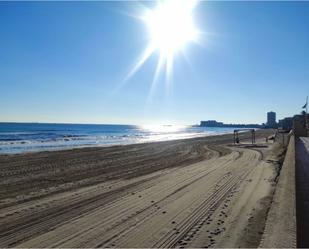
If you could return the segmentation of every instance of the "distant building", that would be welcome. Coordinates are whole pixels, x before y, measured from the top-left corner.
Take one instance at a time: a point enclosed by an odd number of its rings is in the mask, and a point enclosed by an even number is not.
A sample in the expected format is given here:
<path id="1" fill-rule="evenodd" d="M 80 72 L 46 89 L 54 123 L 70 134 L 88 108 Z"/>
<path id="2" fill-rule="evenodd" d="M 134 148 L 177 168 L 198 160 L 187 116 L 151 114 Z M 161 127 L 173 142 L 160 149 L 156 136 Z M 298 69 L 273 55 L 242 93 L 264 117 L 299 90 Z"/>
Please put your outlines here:
<path id="1" fill-rule="evenodd" d="M 308 128 L 307 130 L 307 126 L 309 115 L 304 112 L 302 114 L 298 115 L 294 115 L 293 120 L 293 129 L 295 137 L 304 137 L 308 136 L 309 130 Z"/>
<path id="2" fill-rule="evenodd" d="M 272 111 L 271 111 L 267 113 L 267 126 L 270 128 L 275 128 L 277 127 L 276 118 L 276 113 Z"/>
<path id="3" fill-rule="evenodd" d="M 286 117 L 286 118 L 279 120 L 278 127 L 279 125 L 279 128 L 286 130 L 291 130 L 293 127 L 293 117 Z"/>
<path id="4" fill-rule="evenodd" d="M 294 117 L 287 117 L 283 119 L 279 120 L 278 127 L 285 130 L 289 130 L 297 128 L 294 126 L 297 126 L 299 131 L 300 127 L 301 127 L 305 129 L 306 127 L 306 120 L 309 120 L 309 114 L 303 113 L 302 114 L 298 114 L 293 116 Z"/>

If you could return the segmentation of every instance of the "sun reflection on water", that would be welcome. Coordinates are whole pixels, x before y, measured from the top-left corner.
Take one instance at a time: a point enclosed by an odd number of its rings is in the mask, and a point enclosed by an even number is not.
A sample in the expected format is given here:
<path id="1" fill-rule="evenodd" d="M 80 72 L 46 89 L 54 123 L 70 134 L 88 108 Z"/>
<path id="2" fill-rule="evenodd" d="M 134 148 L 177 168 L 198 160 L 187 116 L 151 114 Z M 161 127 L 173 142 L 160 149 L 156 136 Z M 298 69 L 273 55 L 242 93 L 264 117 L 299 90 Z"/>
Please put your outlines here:
<path id="1" fill-rule="evenodd" d="M 187 126 L 175 125 L 143 125 L 142 124 L 141 129 L 151 132 L 156 133 L 174 133 L 179 132 L 185 129 L 186 127 Z"/>

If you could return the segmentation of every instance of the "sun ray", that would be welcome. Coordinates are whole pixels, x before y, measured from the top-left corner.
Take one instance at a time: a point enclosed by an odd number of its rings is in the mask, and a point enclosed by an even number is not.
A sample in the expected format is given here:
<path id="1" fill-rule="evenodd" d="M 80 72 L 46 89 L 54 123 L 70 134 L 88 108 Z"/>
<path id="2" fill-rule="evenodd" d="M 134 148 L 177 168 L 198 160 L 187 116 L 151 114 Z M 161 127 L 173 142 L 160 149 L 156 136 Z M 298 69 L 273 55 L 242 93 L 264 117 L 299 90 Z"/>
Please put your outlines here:
<path id="1" fill-rule="evenodd" d="M 171 88 L 173 84 L 173 63 L 174 57 L 171 55 L 166 58 L 166 90 L 168 97 L 170 94 Z"/>
<path id="2" fill-rule="evenodd" d="M 147 99 L 147 103 L 149 103 L 151 99 L 155 88 L 157 84 L 160 73 L 165 62 L 165 60 L 162 54 L 160 54 L 159 57 L 158 64 L 157 64 L 153 80 L 152 81 L 152 82 Z"/>
<path id="3" fill-rule="evenodd" d="M 144 51 L 144 52 L 141 57 L 138 61 L 137 63 L 129 73 L 126 77 L 124 81 L 126 81 L 134 75 L 140 68 L 148 59 L 153 53 L 155 50 L 155 48 L 151 45 L 153 44 L 149 44 Z"/>
<path id="4" fill-rule="evenodd" d="M 150 45 L 152 44 L 148 44 L 144 51 L 140 57 L 138 61 L 135 65 L 131 70 L 121 82 L 114 90 L 111 94 L 115 94 L 117 92 L 127 84 L 129 80 L 142 66 L 154 52 L 155 50 L 155 48 Z"/>

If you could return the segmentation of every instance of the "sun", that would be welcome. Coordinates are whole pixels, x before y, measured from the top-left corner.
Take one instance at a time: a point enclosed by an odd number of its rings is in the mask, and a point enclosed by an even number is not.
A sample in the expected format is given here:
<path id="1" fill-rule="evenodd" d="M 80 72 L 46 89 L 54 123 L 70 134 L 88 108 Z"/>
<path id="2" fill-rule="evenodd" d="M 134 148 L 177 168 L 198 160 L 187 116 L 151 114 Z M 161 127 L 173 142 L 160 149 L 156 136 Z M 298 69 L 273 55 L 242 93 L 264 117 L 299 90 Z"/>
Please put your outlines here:
<path id="1" fill-rule="evenodd" d="M 182 52 L 186 60 L 187 58 L 187 53 L 185 53 L 186 45 L 190 43 L 196 43 L 200 44 L 200 36 L 202 32 L 195 26 L 194 17 L 194 11 L 198 3 L 198 0 L 158 0 L 154 8 L 150 8 L 143 6 L 141 14 L 134 16 L 143 22 L 147 30 L 147 38 L 148 43 L 144 51 L 138 61 L 126 77 L 124 81 L 125 82 L 136 73 L 154 52 L 159 52 L 159 57 L 152 82 L 150 91 L 150 95 L 162 71 L 165 72 L 167 86 L 171 85 L 172 80 L 174 57 Z"/>
<path id="2" fill-rule="evenodd" d="M 144 22 L 147 26 L 150 37 L 150 46 L 159 51 L 165 57 L 175 56 L 173 55 L 184 47 L 188 42 L 196 41 L 198 36 L 198 31 L 194 24 L 193 19 L 192 13 L 196 4 L 196 1 L 188 0 L 167 0 L 159 3 L 155 9 L 146 11 L 143 17 Z"/>

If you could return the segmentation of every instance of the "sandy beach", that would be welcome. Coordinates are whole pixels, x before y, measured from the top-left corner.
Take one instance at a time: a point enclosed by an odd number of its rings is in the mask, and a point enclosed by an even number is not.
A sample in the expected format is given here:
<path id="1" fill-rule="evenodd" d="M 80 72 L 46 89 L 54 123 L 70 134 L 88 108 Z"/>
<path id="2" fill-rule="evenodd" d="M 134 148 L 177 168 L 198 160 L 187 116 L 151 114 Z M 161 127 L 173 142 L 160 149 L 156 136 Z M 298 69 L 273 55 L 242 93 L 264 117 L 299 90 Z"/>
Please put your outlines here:
<path id="1" fill-rule="evenodd" d="M 0 247 L 152 247 L 258 247 L 264 230 L 266 216 L 271 202 L 284 149 L 279 144 L 265 141 L 265 137 L 272 135 L 275 130 L 258 130 L 256 134 L 257 142 L 254 146 L 250 144 L 250 134 L 244 133 L 240 134 L 241 144 L 233 147 L 233 134 L 181 140 L 120 146 L 78 149 L 52 152 L 45 152 L 0 156 Z"/>

